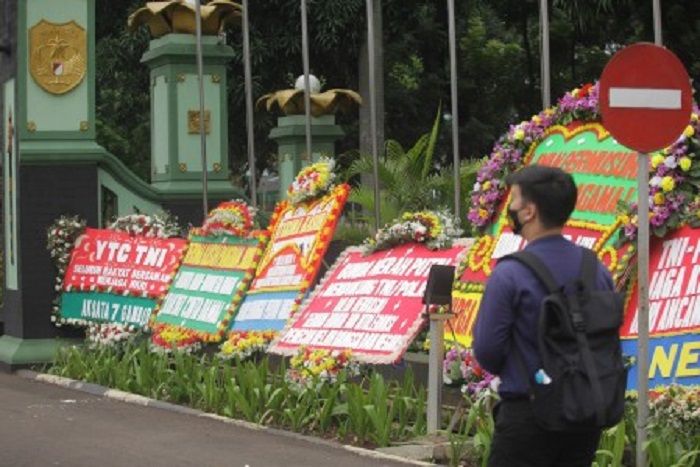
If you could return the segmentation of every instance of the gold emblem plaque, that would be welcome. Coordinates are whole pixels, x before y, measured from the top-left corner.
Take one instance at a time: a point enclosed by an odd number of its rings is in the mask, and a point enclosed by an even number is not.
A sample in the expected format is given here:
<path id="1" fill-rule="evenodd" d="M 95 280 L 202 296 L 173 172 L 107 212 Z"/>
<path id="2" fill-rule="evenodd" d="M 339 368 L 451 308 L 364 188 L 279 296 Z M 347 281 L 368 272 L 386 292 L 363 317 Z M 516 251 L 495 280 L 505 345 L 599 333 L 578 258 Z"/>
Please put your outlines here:
<path id="1" fill-rule="evenodd" d="M 29 66 L 31 75 L 40 87 L 51 94 L 65 94 L 78 86 L 85 77 L 87 56 L 87 35 L 85 29 L 74 21 L 58 24 L 42 20 L 29 29 Z"/>
<path id="2" fill-rule="evenodd" d="M 200 112 L 196 110 L 188 110 L 187 118 L 188 130 L 188 134 L 200 134 Z M 209 110 L 204 110 L 204 127 L 205 134 L 210 134 L 211 128 L 211 114 Z"/>

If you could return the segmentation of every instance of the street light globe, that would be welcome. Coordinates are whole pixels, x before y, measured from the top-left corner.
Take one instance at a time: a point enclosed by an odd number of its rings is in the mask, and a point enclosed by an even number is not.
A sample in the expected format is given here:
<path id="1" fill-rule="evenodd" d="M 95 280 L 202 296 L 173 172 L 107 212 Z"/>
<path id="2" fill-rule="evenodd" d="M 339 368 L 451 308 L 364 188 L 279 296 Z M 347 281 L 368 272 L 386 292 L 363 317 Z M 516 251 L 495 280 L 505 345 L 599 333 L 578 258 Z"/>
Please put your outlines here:
<path id="1" fill-rule="evenodd" d="M 321 90 L 321 84 L 318 78 L 311 74 L 309 76 L 309 81 L 310 93 L 315 94 L 319 93 Z M 305 82 L 304 75 L 300 75 L 297 79 L 295 83 L 295 89 L 300 90 L 304 90 L 305 86 Z"/>

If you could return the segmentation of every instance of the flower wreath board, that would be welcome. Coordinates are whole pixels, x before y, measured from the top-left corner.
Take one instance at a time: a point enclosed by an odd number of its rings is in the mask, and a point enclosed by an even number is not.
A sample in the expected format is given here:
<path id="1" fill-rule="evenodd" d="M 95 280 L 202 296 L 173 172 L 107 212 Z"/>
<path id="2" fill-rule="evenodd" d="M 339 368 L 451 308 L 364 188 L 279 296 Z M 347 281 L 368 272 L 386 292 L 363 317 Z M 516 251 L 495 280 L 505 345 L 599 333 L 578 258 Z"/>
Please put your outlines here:
<path id="1" fill-rule="evenodd" d="M 349 186 L 345 184 L 335 185 L 326 195 L 314 200 L 292 203 L 286 200 L 278 203 L 271 219 L 269 228 L 270 238 L 250 288 L 241 305 L 230 328 L 234 331 L 282 330 L 289 317 L 296 311 L 318 274 L 323 257 L 332 239 L 338 219 L 348 197 Z"/>
<path id="2" fill-rule="evenodd" d="M 514 126 L 497 142 L 489 159 L 480 170 L 472 193 L 469 220 L 482 231 L 460 266 L 453 291 L 453 308 L 457 316 L 448 323 L 445 336 L 470 346 L 472 331 L 486 283 L 498 259 L 525 246 L 525 240 L 513 233 L 507 218 L 509 194 L 504 182 L 505 176 L 525 165 L 536 164 L 559 167 L 572 174 L 578 188 L 577 204 L 570 220 L 564 228 L 564 235 L 576 243 L 593 249 L 610 270 L 617 285 L 627 293 L 625 323 L 621 330 L 625 355 L 636 355 L 636 287 L 633 280 L 634 246 L 630 240 L 636 231 L 634 209 L 636 198 L 636 153 L 616 142 L 600 123 L 596 85 L 587 85 L 565 95 L 556 106 Z M 697 147 L 697 113 L 687 131 L 672 147 L 653 155 L 650 187 L 652 228 L 658 237 L 651 244 L 650 293 L 651 338 L 650 349 L 650 383 L 652 387 L 671 383 L 700 384 L 700 301 L 695 299 L 700 279 L 700 247 L 700 231 L 687 227 L 677 230 L 691 210 L 691 217 L 697 217 L 697 186 L 694 180 L 700 173 L 692 170 Z M 632 367 L 627 386 L 633 390 L 636 383 L 636 367 Z"/>
<path id="3" fill-rule="evenodd" d="M 293 356 L 301 346 L 317 349 L 338 350 L 351 350 L 353 358 L 361 362 L 377 364 L 391 364 L 400 359 L 424 323 L 422 299 L 431 265 L 437 264 L 457 266 L 466 252 L 468 239 L 458 239 L 448 248 L 433 251 L 423 244 L 407 243 L 390 249 L 377 251 L 365 256 L 361 247 L 351 247 L 345 250 L 284 330 L 271 346 L 270 352 Z"/>
<path id="4" fill-rule="evenodd" d="M 165 324 L 196 331 L 199 337 L 206 341 L 218 341 L 223 338 L 232 318 L 250 284 L 261 256 L 267 237 L 262 234 L 247 238 L 221 234 L 219 235 L 191 235 L 186 255 L 169 291 L 160 305 L 154 320 L 156 324 Z"/>
<path id="5" fill-rule="evenodd" d="M 76 241 L 64 279 L 59 311 L 61 320 L 70 324 L 86 324 L 90 322 L 106 322 L 146 327 L 159 299 L 166 293 L 179 264 L 186 246 L 186 239 L 146 237 L 113 230 L 88 228 Z"/>
<path id="6" fill-rule="evenodd" d="M 650 352 L 650 387 L 663 386 L 675 383 L 690 385 L 700 385 L 700 230 L 685 226 L 661 238 L 652 238 L 650 248 L 649 326 L 650 336 L 649 348 Z M 637 288 L 635 283 L 626 304 L 626 315 L 621 331 L 623 338 L 623 350 L 625 354 L 636 354 L 637 350 L 638 321 L 637 312 Z M 636 366 L 632 368 L 630 383 L 636 382 Z"/>

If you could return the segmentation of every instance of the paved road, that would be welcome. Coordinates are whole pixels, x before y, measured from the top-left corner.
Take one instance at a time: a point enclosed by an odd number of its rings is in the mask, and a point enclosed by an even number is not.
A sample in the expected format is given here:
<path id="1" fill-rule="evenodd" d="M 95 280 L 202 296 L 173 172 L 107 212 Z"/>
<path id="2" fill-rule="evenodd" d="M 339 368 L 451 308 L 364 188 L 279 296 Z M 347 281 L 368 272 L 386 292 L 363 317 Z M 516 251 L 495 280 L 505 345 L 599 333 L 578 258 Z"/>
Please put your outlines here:
<path id="1" fill-rule="evenodd" d="M 315 444 L 265 432 L 258 432 L 212 420 L 145 407 L 136 406 L 26 379 L 0 372 L 0 466 L 69 466 L 73 467 L 146 466 L 150 467 L 207 466 L 265 467 L 270 466 L 330 466 L 334 467 L 367 466 L 401 466 L 405 464 L 363 457 L 344 450 Z"/>

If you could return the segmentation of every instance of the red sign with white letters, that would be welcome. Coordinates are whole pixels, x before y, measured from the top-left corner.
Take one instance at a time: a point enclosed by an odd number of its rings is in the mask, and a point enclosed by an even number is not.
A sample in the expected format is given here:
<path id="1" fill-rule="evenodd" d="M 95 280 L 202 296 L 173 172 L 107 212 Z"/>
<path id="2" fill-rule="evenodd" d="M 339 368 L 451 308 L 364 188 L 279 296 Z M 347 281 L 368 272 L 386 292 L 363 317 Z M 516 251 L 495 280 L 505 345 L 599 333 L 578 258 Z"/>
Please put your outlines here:
<path id="1" fill-rule="evenodd" d="M 164 239 L 132 236 L 126 233 L 109 230 L 101 230 L 88 228 L 83 236 L 79 238 L 73 251 L 66 273 L 63 286 L 65 291 L 103 291 L 115 293 L 126 293 L 137 296 L 157 297 L 165 293 L 179 265 L 187 242 L 183 239 L 177 238 Z"/>
<path id="2" fill-rule="evenodd" d="M 651 336 L 683 334 L 700 331 L 700 229 L 693 229 L 686 226 L 661 239 L 653 238 L 650 250 L 649 324 L 649 331 Z M 627 305 L 626 316 L 620 333 L 623 338 L 636 337 L 638 333 L 638 299 L 638 290 L 636 283 Z"/>
<path id="3" fill-rule="evenodd" d="M 617 141 L 628 148 L 647 153 L 662 149 L 674 143 L 689 123 L 692 103 L 692 90 L 688 73 L 679 58 L 666 48 L 649 43 L 637 43 L 622 50 L 614 55 L 603 70 L 600 81 L 599 101 L 603 125 Z"/>
<path id="4" fill-rule="evenodd" d="M 291 355 L 301 346 L 334 350 L 351 349 L 355 359 L 369 363 L 392 363 L 398 360 L 419 331 L 423 321 L 421 314 L 424 310 L 422 299 L 431 265 L 438 264 L 456 266 L 465 250 L 464 244 L 455 245 L 448 249 L 434 251 L 421 244 L 407 244 L 366 256 L 355 246 L 345 251 L 284 331 L 271 347 L 272 352 Z"/>

